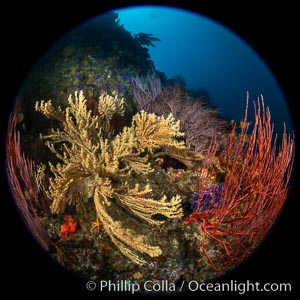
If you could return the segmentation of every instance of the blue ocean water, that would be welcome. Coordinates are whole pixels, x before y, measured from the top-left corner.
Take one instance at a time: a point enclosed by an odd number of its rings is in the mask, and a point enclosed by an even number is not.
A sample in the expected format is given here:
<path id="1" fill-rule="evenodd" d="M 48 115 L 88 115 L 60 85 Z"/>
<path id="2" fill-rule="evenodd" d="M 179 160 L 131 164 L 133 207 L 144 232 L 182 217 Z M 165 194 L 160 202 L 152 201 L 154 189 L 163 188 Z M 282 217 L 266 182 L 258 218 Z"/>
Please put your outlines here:
<path id="1" fill-rule="evenodd" d="M 238 122 L 243 118 L 245 109 L 246 91 L 250 93 L 249 101 L 255 100 L 263 94 L 265 103 L 270 109 L 276 132 L 281 133 L 283 128 L 283 122 L 286 123 L 288 131 L 292 131 L 292 123 L 287 103 L 279 84 L 269 68 L 262 59 L 244 40 L 222 25 L 201 15 L 179 9 L 159 6 L 141 6 L 118 10 L 120 22 L 129 31 L 134 34 L 139 32 L 150 33 L 162 41 L 155 42 L 155 46 L 148 49 L 157 69 L 163 72 L 169 77 L 180 75 L 185 80 L 187 88 L 192 89 L 203 88 L 208 91 L 212 101 L 226 117 L 234 119 Z M 249 119 L 253 116 L 253 108 L 250 101 Z"/>

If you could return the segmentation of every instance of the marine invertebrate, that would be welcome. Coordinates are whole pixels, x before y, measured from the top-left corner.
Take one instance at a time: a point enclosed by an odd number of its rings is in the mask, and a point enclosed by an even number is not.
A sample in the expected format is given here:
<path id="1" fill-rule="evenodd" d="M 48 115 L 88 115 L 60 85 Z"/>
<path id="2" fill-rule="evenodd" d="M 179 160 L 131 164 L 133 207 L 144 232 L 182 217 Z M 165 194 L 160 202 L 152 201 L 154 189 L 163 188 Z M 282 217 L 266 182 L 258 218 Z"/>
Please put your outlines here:
<path id="1" fill-rule="evenodd" d="M 89 222 L 92 224 L 91 231 L 94 231 L 92 230 L 97 229 L 98 233 L 100 233 L 101 223 L 99 220 L 98 216 L 96 220 L 97 221 Z"/>
<path id="2" fill-rule="evenodd" d="M 8 174 L 12 191 L 19 209 L 23 214 L 25 222 L 38 242 L 45 250 L 49 250 L 50 240 L 39 218 L 40 214 L 49 212 L 49 200 L 42 190 L 41 185 L 45 183 L 46 178 L 38 176 L 37 168 L 33 160 L 29 159 L 22 150 L 21 145 L 21 136 L 16 127 L 18 115 L 15 111 L 10 116 L 8 127 L 8 133 L 6 143 L 7 167 Z"/>
<path id="3" fill-rule="evenodd" d="M 187 146 L 198 152 L 205 153 L 209 146 L 212 138 L 215 136 L 218 146 L 226 144 L 223 133 L 225 132 L 226 124 L 224 120 L 220 117 L 218 110 L 211 107 L 204 101 L 200 98 L 193 99 L 189 98 L 188 94 L 184 89 L 179 86 L 172 86 L 170 87 L 165 87 L 152 105 L 152 112 L 159 114 L 165 115 L 172 113 L 177 120 L 180 120 L 181 127 L 181 131 L 185 132 L 185 141 Z"/>
<path id="4" fill-rule="evenodd" d="M 64 218 L 64 222 L 62 226 L 61 224 L 61 236 L 63 239 L 67 239 L 68 238 L 70 234 L 74 234 L 77 230 L 78 223 L 76 219 L 72 216 L 70 215 L 66 215 Z"/>
<path id="5" fill-rule="evenodd" d="M 133 36 L 135 40 L 139 44 L 143 46 L 149 47 L 150 46 L 155 47 L 155 44 L 154 46 L 153 42 L 160 41 L 160 39 L 153 36 L 153 34 L 149 34 L 140 32 L 141 33 L 134 34 Z"/>
<path id="6" fill-rule="evenodd" d="M 144 110 L 148 112 L 152 112 L 151 108 L 153 103 L 162 90 L 162 85 L 160 80 L 153 71 L 152 73 L 147 76 L 143 78 L 139 77 L 139 76 L 131 78 L 131 83 L 133 87 L 133 90 L 134 96 L 137 102 L 137 107 L 139 111 Z"/>
<path id="7" fill-rule="evenodd" d="M 273 126 L 271 122 L 271 115 L 269 109 L 264 107 L 263 99 L 258 99 L 257 105 L 254 101 L 255 115 L 255 120 L 252 132 L 248 135 L 249 124 L 247 120 L 248 104 L 248 96 L 247 94 L 246 111 L 241 132 L 237 135 L 234 127 L 230 137 L 228 146 L 221 156 L 226 172 L 224 181 L 225 187 L 221 194 L 223 199 L 216 205 L 204 205 L 206 201 L 207 180 L 204 175 L 200 175 L 197 209 L 183 223 L 198 222 L 201 228 L 201 238 L 200 247 L 204 256 L 208 259 L 212 266 L 218 273 L 235 265 L 244 260 L 263 239 L 276 219 L 286 199 L 288 190 L 288 184 L 291 174 L 294 156 L 294 139 L 286 133 L 285 126 L 280 149 L 276 146 L 277 139 L 273 137 Z M 213 241 L 222 246 L 223 250 L 223 260 L 216 265 L 206 248 L 208 240 Z M 214 157 L 216 150 L 214 142 L 210 147 L 207 156 L 207 163 L 203 165 L 209 172 L 213 171 L 210 157 Z M 198 209 L 203 205 L 203 209 Z"/>
<path id="8" fill-rule="evenodd" d="M 121 252 L 136 263 L 141 264 L 145 262 L 142 254 L 147 254 L 152 257 L 159 256 L 162 252 L 159 246 L 150 246 L 146 236 L 135 232 L 134 228 L 125 228 L 120 218 L 124 209 L 141 219 L 152 225 L 163 224 L 163 220 L 154 218 L 157 214 L 166 218 L 177 219 L 182 216 L 181 197 L 177 195 L 168 200 L 164 194 L 161 199 L 154 199 L 148 196 L 151 192 L 151 188 L 147 182 L 142 185 L 129 179 L 131 174 L 150 174 L 152 170 L 149 159 L 155 152 L 165 146 L 181 149 L 185 144 L 175 138 L 184 136 L 179 130 L 180 123 L 171 115 L 158 117 L 142 111 L 134 116 L 130 127 L 124 127 L 122 131 L 116 135 L 112 134 L 110 122 L 115 114 L 120 114 L 124 112 L 123 100 L 109 95 L 101 95 L 99 101 L 98 114 L 94 115 L 87 109 L 86 100 L 82 92 L 75 92 L 74 96 L 70 95 L 68 101 L 69 105 L 64 112 L 59 106 L 56 110 L 50 101 L 36 102 L 36 110 L 51 118 L 60 122 L 61 128 L 51 130 L 50 134 L 43 136 L 47 145 L 60 161 L 55 166 L 49 162 L 51 171 L 54 177 L 50 179 L 50 185 L 47 195 L 52 200 L 51 209 L 52 213 L 63 213 L 68 205 L 74 205 L 79 212 L 84 210 L 89 200 L 93 199 L 96 213 L 106 232 Z"/>
<path id="9" fill-rule="evenodd" d="M 222 183 L 219 183 L 215 186 L 210 186 L 205 189 L 202 191 L 198 192 L 194 192 L 190 200 L 192 210 L 195 211 L 195 210 L 202 211 L 208 211 L 213 208 L 220 206 L 223 200 L 225 192 L 225 184 L 221 182 Z"/>
<path id="10" fill-rule="evenodd" d="M 185 139 L 186 145 L 198 152 L 206 152 L 213 137 L 217 137 L 217 141 L 218 145 L 227 144 L 223 134 L 225 132 L 226 122 L 220 118 L 219 111 L 211 107 L 201 98 L 192 99 L 188 96 L 188 92 L 178 85 L 162 87 L 161 83 L 158 77 L 153 74 L 143 79 L 137 77 L 132 79 L 134 95 L 137 102 L 138 110 L 143 110 L 160 115 L 166 116 L 171 113 L 175 118 L 176 120 L 180 120 L 180 130 L 185 133 Z"/>

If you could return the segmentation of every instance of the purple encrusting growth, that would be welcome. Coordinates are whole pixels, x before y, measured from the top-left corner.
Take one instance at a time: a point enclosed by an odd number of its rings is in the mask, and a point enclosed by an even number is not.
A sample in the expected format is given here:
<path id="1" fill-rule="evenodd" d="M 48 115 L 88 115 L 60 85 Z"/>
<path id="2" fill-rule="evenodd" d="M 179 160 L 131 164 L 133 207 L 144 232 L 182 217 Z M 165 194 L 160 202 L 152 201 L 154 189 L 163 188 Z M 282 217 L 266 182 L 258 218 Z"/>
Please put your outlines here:
<path id="1" fill-rule="evenodd" d="M 120 83 L 118 83 L 117 86 L 117 90 L 119 94 L 125 93 L 124 92 L 124 88 L 122 84 Z"/>
<path id="2" fill-rule="evenodd" d="M 207 188 L 203 191 L 199 192 L 194 192 L 192 197 L 190 199 L 191 208 L 194 212 L 198 208 L 199 211 L 207 211 L 213 208 L 215 208 L 219 207 L 222 203 L 223 199 L 224 199 L 225 189 L 226 188 L 224 183 L 220 183 L 215 186 L 212 186 Z"/>

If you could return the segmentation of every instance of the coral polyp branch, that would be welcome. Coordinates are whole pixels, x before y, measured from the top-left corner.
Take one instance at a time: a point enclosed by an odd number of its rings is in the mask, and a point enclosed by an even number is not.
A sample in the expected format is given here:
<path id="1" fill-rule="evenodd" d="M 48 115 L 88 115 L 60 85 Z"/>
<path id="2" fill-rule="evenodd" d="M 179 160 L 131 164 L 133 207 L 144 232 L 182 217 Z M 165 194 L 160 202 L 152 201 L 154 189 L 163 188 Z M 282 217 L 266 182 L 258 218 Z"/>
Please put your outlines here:
<path id="1" fill-rule="evenodd" d="M 53 176 L 50 180 L 50 186 L 46 195 L 52 200 L 51 211 L 56 214 L 63 213 L 68 206 L 75 206 L 79 212 L 83 212 L 89 200 L 93 198 L 96 212 L 103 227 L 113 242 L 123 254 L 138 264 L 146 262 L 141 255 L 146 254 L 152 257 L 160 255 L 162 251 L 159 246 L 150 246 L 146 235 L 136 234 L 134 228 L 126 228 L 118 216 L 118 211 L 126 210 L 135 216 L 153 225 L 164 223 L 163 219 L 156 219 L 157 214 L 169 219 L 178 219 L 183 216 L 180 195 L 173 196 L 169 201 L 164 194 L 161 199 L 155 199 L 146 195 L 151 191 L 150 185 L 141 186 L 137 183 L 132 187 L 128 181 L 128 174 L 144 175 L 153 172 L 148 157 L 165 146 L 171 146 L 179 149 L 184 148 L 184 143 L 176 139 L 183 136 L 179 129 L 180 125 L 171 114 L 165 118 L 142 112 L 136 114 L 133 118 L 131 127 L 124 127 L 120 133 L 113 135 L 111 123 L 114 114 L 124 114 L 123 100 L 119 100 L 117 96 L 101 95 L 99 101 L 98 114 L 94 115 L 87 109 L 86 100 L 82 92 L 70 96 L 68 101 L 69 105 L 64 111 L 60 108 L 55 109 L 50 101 L 46 102 L 42 101 L 36 103 L 36 109 L 47 117 L 57 120 L 62 124 L 60 128 L 51 130 L 50 134 L 41 137 L 46 140 L 46 144 L 60 161 L 55 165 L 49 163 Z M 144 198 L 139 197 L 140 194 L 145 194 Z"/>

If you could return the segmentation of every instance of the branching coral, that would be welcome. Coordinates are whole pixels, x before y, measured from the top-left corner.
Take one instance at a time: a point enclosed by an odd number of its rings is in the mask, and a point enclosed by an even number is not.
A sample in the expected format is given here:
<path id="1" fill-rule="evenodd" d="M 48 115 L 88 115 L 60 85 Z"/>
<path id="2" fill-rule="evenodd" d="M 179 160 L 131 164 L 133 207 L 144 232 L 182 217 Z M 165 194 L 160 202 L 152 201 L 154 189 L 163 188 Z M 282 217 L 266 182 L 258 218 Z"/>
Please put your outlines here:
<path id="1" fill-rule="evenodd" d="M 44 188 L 47 182 L 47 178 L 43 172 L 43 166 L 36 166 L 35 162 L 27 157 L 22 150 L 21 143 L 21 138 L 20 131 L 17 130 L 17 113 L 13 112 L 9 119 L 8 128 L 8 133 L 6 143 L 7 166 L 7 170 L 13 195 L 14 195 L 17 205 L 23 215 L 25 222 L 33 235 L 43 248 L 48 251 L 51 243 L 46 231 L 43 226 L 39 218 L 43 214 L 49 212 L 49 200 L 44 193 Z"/>
<path id="2" fill-rule="evenodd" d="M 214 168 L 211 163 L 216 151 L 216 145 L 212 144 L 207 153 L 207 162 L 200 170 L 199 191 L 194 205 L 195 209 L 184 223 L 199 222 L 201 229 L 201 238 L 200 247 L 203 254 L 218 273 L 243 261 L 258 245 L 264 238 L 276 219 L 286 199 L 288 191 L 288 185 L 292 170 L 294 157 L 295 146 L 293 137 L 286 133 L 285 126 L 280 147 L 277 147 L 277 139 L 274 135 L 274 126 L 271 122 L 271 115 L 269 109 L 264 107 L 263 98 L 254 103 L 254 122 L 252 132 L 248 133 L 250 124 L 247 120 L 248 110 L 248 96 L 247 94 L 246 110 L 241 132 L 237 134 L 234 127 L 231 133 L 227 149 L 222 154 L 226 172 L 223 184 L 211 187 L 204 173 L 214 174 Z M 214 241 L 223 247 L 219 254 L 219 259 L 223 255 L 223 261 L 218 260 L 216 265 L 207 249 L 208 240 Z"/>
<path id="3" fill-rule="evenodd" d="M 174 146 L 177 148 L 184 148 L 184 141 L 178 141 L 174 138 L 185 136 L 183 135 L 185 134 L 180 132 L 180 122 L 175 120 L 172 114 L 169 114 L 166 118 L 162 116 L 158 117 L 154 114 L 150 114 L 142 111 L 133 117 L 133 122 L 135 126 L 136 135 L 139 143 L 139 148 L 141 152 L 143 149 L 147 149 L 148 151 L 152 152 L 162 146 Z"/>
<path id="4" fill-rule="evenodd" d="M 155 101 L 152 106 L 152 112 L 165 115 L 172 113 L 177 120 L 180 120 L 181 129 L 185 134 L 186 145 L 192 147 L 196 152 L 206 153 L 212 138 L 215 137 L 219 146 L 225 143 L 222 133 L 225 133 L 226 122 L 220 118 L 220 115 L 218 110 L 211 107 L 204 102 L 201 98 L 189 99 L 187 93 L 180 86 L 173 86 L 175 87 L 164 88 Z"/>
<path id="5" fill-rule="evenodd" d="M 178 195 L 169 200 L 164 196 L 159 200 L 145 196 L 151 192 L 151 188 L 147 183 L 143 186 L 128 181 L 129 175 L 133 172 L 137 174 L 149 174 L 152 170 L 148 157 L 164 146 L 171 146 L 179 149 L 184 148 L 184 143 L 175 139 L 184 135 L 179 131 L 180 123 L 171 115 L 164 117 L 158 117 L 153 114 L 148 114 L 142 111 L 134 116 L 130 127 L 125 127 L 122 132 L 114 136 L 110 133 L 110 121 L 115 114 L 122 114 L 124 110 L 123 100 L 106 95 L 101 95 L 99 101 L 99 115 L 94 115 L 88 111 L 83 93 L 75 92 L 75 96 L 69 96 L 69 105 L 64 112 L 61 108 L 55 109 L 50 101 L 46 102 L 42 101 L 36 103 L 36 110 L 48 117 L 59 121 L 62 125 L 61 129 L 51 130 L 50 134 L 42 137 L 48 146 L 61 162 L 55 166 L 50 163 L 50 169 L 54 176 L 50 181 L 50 185 L 47 195 L 52 200 L 51 211 L 55 213 L 63 213 L 68 205 L 75 205 L 79 211 L 84 210 L 87 201 L 93 197 L 97 214 L 107 234 L 124 255 L 139 264 L 144 263 L 143 253 L 153 257 L 160 255 L 162 251 L 159 246 L 150 246 L 146 236 L 136 233 L 134 229 L 124 227 L 122 220 L 117 219 L 111 212 L 112 205 L 117 210 L 122 207 L 136 216 L 153 225 L 160 225 L 164 221 L 155 219 L 156 214 L 171 219 L 177 219 L 182 216 L 181 199 Z"/>

